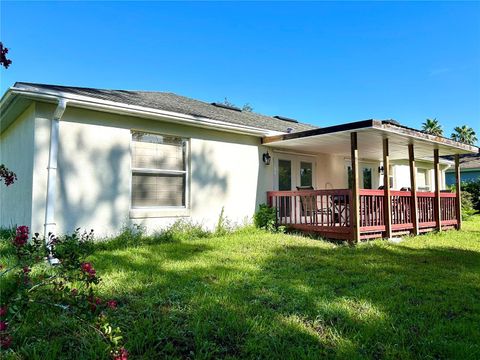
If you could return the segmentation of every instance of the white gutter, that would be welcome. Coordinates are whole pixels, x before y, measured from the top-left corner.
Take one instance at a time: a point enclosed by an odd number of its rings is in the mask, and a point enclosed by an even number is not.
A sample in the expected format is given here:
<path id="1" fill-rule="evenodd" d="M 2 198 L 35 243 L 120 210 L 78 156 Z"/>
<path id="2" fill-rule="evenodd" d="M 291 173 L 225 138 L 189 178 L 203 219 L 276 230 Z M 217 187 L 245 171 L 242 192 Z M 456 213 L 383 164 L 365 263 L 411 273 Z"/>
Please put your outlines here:
<path id="1" fill-rule="evenodd" d="M 60 98 L 67 100 L 70 106 L 72 106 L 126 115 L 165 121 L 190 125 L 198 127 L 227 131 L 242 134 L 258 136 L 270 136 L 284 134 L 283 132 L 273 131 L 263 129 L 250 126 L 229 123 L 222 121 L 201 117 L 197 117 L 180 113 L 121 103 L 84 96 L 76 95 L 68 93 L 36 90 L 11 87 L 3 97 L 0 102 L 0 107 L 3 107 L 10 95 L 21 95 L 32 98 L 46 101 L 55 102 Z"/>
<path id="2" fill-rule="evenodd" d="M 59 133 L 59 122 L 65 111 L 68 102 L 62 98 L 58 99 L 58 104 L 51 121 L 51 127 L 49 149 L 49 158 L 47 170 L 47 189 L 45 214 L 44 235 L 45 243 L 49 253 L 49 259 L 50 264 L 54 264 L 58 263 L 58 260 L 52 257 L 50 253 L 51 249 L 50 240 L 51 235 L 56 233 L 55 212 L 56 191 L 57 185 L 57 169 L 58 155 Z"/>

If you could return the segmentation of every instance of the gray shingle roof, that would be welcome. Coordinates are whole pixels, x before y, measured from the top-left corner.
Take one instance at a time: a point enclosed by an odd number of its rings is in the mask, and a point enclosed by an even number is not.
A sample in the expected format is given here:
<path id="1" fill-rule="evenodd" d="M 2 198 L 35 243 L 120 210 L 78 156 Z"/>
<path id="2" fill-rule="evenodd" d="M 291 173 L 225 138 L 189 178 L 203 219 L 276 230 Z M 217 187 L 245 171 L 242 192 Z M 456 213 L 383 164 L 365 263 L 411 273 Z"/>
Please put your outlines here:
<path id="1" fill-rule="evenodd" d="M 460 168 L 463 169 L 480 169 L 480 153 L 476 153 L 478 154 L 468 154 L 460 155 Z M 449 158 L 448 159 L 453 161 L 455 157 L 451 156 L 445 156 L 445 158 Z M 454 171 L 453 169 L 449 169 L 449 171 Z"/>
<path id="2" fill-rule="evenodd" d="M 242 112 L 223 108 L 204 102 L 171 93 L 165 92 L 133 91 L 123 90 L 113 90 L 65 86 L 18 82 L 14 86 L 20 88 L 32 90 L 40 90 L 61 92 L 90 97 L 124 104 L 133 105 L 196 116 L 241 125 L 274 131 L 287 132 L 289 127 L 295 132 L 318 128 L 315 126 L 303 123 L 297 123 L 259 114 L 252 112 Z"/>

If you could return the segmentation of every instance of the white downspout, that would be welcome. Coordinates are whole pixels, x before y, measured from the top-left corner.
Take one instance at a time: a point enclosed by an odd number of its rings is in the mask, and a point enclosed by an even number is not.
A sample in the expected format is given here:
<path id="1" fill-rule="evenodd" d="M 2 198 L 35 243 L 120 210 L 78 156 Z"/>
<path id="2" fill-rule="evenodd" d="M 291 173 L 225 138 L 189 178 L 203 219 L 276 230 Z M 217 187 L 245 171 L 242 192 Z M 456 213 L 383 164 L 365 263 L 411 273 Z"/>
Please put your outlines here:
<path id="1" fill-rule="evenodd" d="M 59 141 L 59 122 L 65 111 L 68 102 L 63 98 L 59 98 L 58 103 L 51 121 L 51 127 L 49 149 L 49 158 L 47 170 L 47 188 L 45 214 L 44 237 L 47 248 L 50 253 L 49 234 L 55 234 L 56 227 L 55 218 L 55 212 L 57 173 L 58 147 Z M 50 255 L 49 256 L 49 262 L 52 264 L 59 262 Z"/>

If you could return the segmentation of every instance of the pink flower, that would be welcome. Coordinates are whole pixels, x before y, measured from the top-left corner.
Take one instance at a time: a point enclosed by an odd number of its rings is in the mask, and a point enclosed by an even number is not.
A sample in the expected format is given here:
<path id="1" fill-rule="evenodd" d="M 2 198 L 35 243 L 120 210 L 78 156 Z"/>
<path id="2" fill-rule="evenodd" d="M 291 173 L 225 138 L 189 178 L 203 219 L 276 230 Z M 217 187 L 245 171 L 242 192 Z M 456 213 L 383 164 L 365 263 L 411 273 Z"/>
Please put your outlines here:
<path id="1" fill-rule="evenodd" d="M 16 174 L 12 171 L 7 168 L 2 164 L 0 164 L 0 180 L 3 178 L 5 185 L 8 186 L 14 183 L 17 178 Z M 4 58 L 4 54 L 8 53 L 8 49 L 4 48 L 0 44 L 0 52 L 3 58 Z M 7 59 L 6 61 L 7 67 L 11 61 Z M 5 59 L 2 59 L 2 63 L 3 61 Z"/>
<path id="2" fill-rule="evenodd" d="M 97 305 L 101 305 L 102 304 L 102 300 L 101 299 L 97 297 L 96 299 L 95 297 L 95 304 Z"/>
<path id="3" fill-rule="evenodd" d="M 12 341 L 12 337 L 9 335 L 5 335 L 7 336 L 0 336 L 0 347 L 4 349 L 8 349 L 11 345 Z"/>
<path id="4" fill-rule="evenodd" d="M 28 266 L 24 266 L 26 267 L 22 267 L 24 268 L 22 269 L 25 274 L 27 274 L 32 271 L 31 270 Z"/>
<path id="5" fill-rule="evenodd" d="M 113 357 L 114 360 L 128 360 L 128 351 L 123 347 L 118 350 L 114 352 Z"/>
<path id="6" fill-rule="evenodd" d="M 94 268 L 92 267 L 91 263 L 85 262 L 81 264 L 81 269 L 82 271 L 87 273 L 92 269 Z"/>
<path id="7" fill-rule="evenodd" d="M 92 263 L 85 262 L 81 264 L 81 271 L 87 274 L 91 277 L 93 277 L 96 275 L 96 271 L 91 264 Z"/>
<path id="8" fill-rule="evenodd" d="M 0 321 L 0 331 L 2 332 L 6 330 L 8 326 L 6 322 L 4 321 Z"/>
<path id="9" fill-rule="evenodd" d="M 21 225 L 23 226 L 18 226 L 16 230 L 18 235 L 20 233 L 24 233 L 28 234 L 29 232 L 29 227 L 25 225 Z"/>
<path id="10" fill-rule="evenodd" d="M 6 316 L 7 312 L 7 306 L 1 306 L 0 309 L 0 317 L 2 317 Z"/>
<path id="11" fill-rule="evenodd" d="M 107 307 L 113 310 L 117 308 L 117 303 L 116 301 L 112 299 L 112 300 L 107 301 Z"/>
<path id="12" fill-rule="evenodd" d="M 13 244 L 18 247 L 22 247 L 27 243 L 29 236 L 29 230 L 28 226 L 23 225 L 16 228 L 16 235 L 13 241 Z"/>

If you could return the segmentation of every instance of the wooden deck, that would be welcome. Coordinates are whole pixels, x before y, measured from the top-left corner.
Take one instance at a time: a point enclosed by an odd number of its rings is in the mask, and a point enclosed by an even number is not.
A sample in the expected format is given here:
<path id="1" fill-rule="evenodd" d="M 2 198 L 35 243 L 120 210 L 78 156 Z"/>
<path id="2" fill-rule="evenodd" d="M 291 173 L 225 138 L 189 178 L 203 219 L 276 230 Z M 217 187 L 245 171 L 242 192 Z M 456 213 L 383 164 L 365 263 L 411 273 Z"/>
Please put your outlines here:
<path id="1" fill-rule="evenodd" d="M 327 238 L 349 240 L 354 240 L 352 220 L 352 191 L 347 189 L 336 189 L 330 190 L 271 191 L 267 193 L 268 204 L 277 209 L 277 224 L 312 233 L 316 233 Z M 432 192 L 416 192 L 418 228 L 417 233 L 426 232 L 441 228 L 446 229 L 457 228 L 459 223 L 457 216 L 457 199 L 455 193 L 440 192 L 440 224 L 438 224 L 435 208 L 436 193 Z M 385 213 L 384 190 L 375 190 L 359 189 L 359 209 L 360 239 L 366 239 L 386 237 L 386 218 Z M 412 191 L 390 191 L 390 200 L 391 214 L 390 218 L 392 235 L 397 236 L 414 233 L 415 223 Z"/>

